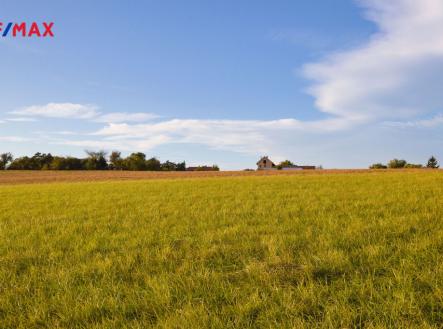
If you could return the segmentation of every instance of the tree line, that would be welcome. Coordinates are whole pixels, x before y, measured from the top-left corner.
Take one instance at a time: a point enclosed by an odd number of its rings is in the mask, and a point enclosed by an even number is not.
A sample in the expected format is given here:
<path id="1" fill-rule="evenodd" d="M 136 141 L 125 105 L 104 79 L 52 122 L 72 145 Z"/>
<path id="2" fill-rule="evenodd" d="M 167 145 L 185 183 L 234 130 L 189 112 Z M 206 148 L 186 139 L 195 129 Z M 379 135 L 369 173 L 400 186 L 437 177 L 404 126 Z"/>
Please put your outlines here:
<path id="1" fill-rule="evenodd" d="M 437 159 L 433 156 L 431 156 L 428 161 L 426 165 L 409 163 L 405 160 L 401 159 L 394 159 L 390 160 L 387 164 L 377 163 L 374 164 L 369 167 L 371 169 L 387 169 L 387 168 L 391 169 L 412 168 L 428 168 L 435 169 L 439 168 L 439 165 Z"/>
<path id="2" fill-rule="evenodd" d="M 187 170 L 185 161 L 176 163 L 170 161 L 162 162 L 155 157 L 147 158 L 145 154 L 140 152 L 133 153 L 126 157 L 122 157 L 121 152 L 113 151 L 108 157 L 106 151 L 86 151 L 87 156 L 84 158 L 54 156 L 49 153 L 42 153 L 38 152 L 31 157 L 25 156 L 14 159 L 11 153 L 6 153 L 0 154 L 0 170 L 118 170 L 141 171 L 183 171 Z M 218 166 L 209 167 L 205 166 L 193 167 L 193 170 L 219 170 Z"/>

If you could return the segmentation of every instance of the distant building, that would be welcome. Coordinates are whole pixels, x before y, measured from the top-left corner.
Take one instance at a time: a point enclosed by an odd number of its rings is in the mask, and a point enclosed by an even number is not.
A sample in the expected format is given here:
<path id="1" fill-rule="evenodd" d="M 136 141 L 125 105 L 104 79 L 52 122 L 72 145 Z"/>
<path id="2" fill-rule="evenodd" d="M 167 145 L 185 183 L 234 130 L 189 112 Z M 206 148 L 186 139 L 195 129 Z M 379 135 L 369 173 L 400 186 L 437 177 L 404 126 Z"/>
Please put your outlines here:
<path id="1" fill-rule="evenodd" d="M 268 170 L 277 169 L 275 164 L 270 160 L 268 156 L 263 156 L 257 163 L 257 170 Z"/>
<path id="2" fill-rule="evenodd" d="M 257 163 L 257 170 L 274 170 L 278 169 L 283 170 L 314 170 L 317 168 L 314 166 L 300 165 L 286 165 L 282 167 L 280 165 L 278 166 L 271 160 L 270 160 L 268 156 L 263 156 Z"/>

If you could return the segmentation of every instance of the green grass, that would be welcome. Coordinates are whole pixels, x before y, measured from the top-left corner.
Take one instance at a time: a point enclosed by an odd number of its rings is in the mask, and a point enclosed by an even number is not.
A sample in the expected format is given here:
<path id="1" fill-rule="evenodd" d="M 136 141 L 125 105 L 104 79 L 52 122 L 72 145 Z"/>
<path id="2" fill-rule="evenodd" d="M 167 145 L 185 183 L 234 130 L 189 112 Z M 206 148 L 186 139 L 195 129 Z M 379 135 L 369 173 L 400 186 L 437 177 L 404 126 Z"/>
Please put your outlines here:
<path id="1" fill-rule="evenodd" d="M 0 328 L 144 328 L 148 327 L 175 328 L 441 328 L 443 323 L 443 174 L 437 171 L 418 172 L 335 174 L 276 177 L 248 177 L 171 180 L 0 186 Z"/>

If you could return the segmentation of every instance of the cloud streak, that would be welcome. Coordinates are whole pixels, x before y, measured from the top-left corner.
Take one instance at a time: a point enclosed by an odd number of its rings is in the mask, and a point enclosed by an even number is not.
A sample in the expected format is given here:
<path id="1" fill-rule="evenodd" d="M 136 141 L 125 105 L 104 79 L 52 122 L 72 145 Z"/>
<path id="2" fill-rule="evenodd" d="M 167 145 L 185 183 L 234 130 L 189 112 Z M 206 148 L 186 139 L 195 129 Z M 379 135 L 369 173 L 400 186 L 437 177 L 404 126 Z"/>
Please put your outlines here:
<path id="1" fill-rule="evenodd" d="M 388 127 L 409 128 L 433 128 L 438 127 L 443 125 L 443 115 L 439 114 L 429 119 L 424 119 L 412 121 L 389 121 L 384 123 L 384 125 Z"/>
<path id="2" fill-rule="evenodd" d="M 267 120 L 203 120 L 181 119 L 174 119 L 147 124 L 109 124 L 91 135 L 102 139 L 103 145 L 107 145 L 110 141 L 120 141 L 122 146 L 127 145 L 130 149 L 137 145 L 142 145 L 146 148 L 150 148 L 167 143 L 180 143 L 206 145 L 212 149 L 229 150 L 249 154 L 264 153 L 272 151 L 275 145 L 282 141 L 282 136 L 317 132 L 319 134 L 342 130 L 350 122 L 335 119 L 307 122 L 291 119 Z"/>
<path id="3" fill-rule="evenodd" d="M 11 112 L 11 114 L 20 116 L 37 117 L 54 118 L 77 119 L 91 119 L 98 116 L 98 110 L 97 106 L 93 105 L 88 105 L 69 103 L 50 103 L 41 106 L 35 105 Z"/>
<path id="4" fill-rule="evenodd" d="M 105 114 L 96 117 L 94 121 L 98 122 L 107 123 L 112 123 L 133 122 L 144 122 L 159 118 L 159 116 L 155 114 L 149 113 L 137 112 L 139 113 L 117 112 Z"/>
<path id="5" fill-rule="evenodd" d="M 31 139 L 19 136 L 0 136 L 0 142 L 9 142 L 13 143 L 22 142 L 27 142 L 31 141 Z"/>
<path id="6" fill-rule="evenodd" d="M 159 117 L 159 116 L 151 113 L 141 112 L 132 113 L 126 112 L 119 112 L 101 113 L 97 105 L 89 104 L 67 103 L 49 103 L 45 105 L 34 105 L 10 112 L 10 114 L 16 115 L 18 118 L 8 118 L 7 121 L 31 121 L 38 117 L 60 119 L 71 119 L 86 120 L 103 123 L 137 122 L 145 122 Z"/>
<path id="7" fill-rule="evenodd" d="M 360 2 L 366 10 L 366 17 L 378 25 L 379 31 L 364 46 L 344 52 L 335 53 L 318 62 L 305 65 L 303 74 L 313 82 L 308 91 L 315 99 L 315 104 L 320 111 L 337 117 L 364 122 L 371 122 L 383 120 L 401 120 L 438 111 L 443 107 L 443 95 L 439 87 L 443 82 L 443 42 L 441 36 L 443 32 L 443 2 L 439 0 L 389 0 L 366 0 Z"/>

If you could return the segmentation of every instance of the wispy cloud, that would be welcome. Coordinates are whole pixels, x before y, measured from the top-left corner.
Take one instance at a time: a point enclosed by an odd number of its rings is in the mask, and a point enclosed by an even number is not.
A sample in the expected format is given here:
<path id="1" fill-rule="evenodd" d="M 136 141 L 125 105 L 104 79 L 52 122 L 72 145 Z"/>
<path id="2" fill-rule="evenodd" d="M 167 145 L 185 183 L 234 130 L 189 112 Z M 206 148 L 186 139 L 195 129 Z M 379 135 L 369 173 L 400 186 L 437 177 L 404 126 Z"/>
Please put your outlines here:
<path id="1" fill-rule="evenodd" d="M 150 150 L 155 147 L 170 142 L 169 137 L 162 135 L 158 135 L 140 139 L 102 139 L 96 140 L 92 139 L 86 140 L 65 140 L 53 141 L 54 144 L 60 144 L 65 145 L 78 146 L 84 148 L 102 149 L 109 150 L 119 150 L 128 151 L 143 150 L 145 151 Z"/>
<path id="2" fill-rule="evenodd" d="M 139 112 L 135 113 L 121 112 L 114 112 L 110 113 L 101 115 L 94 119 L 98 122 L 110 123 L 133 122 L 145 122 L 159 117 L 158 115 L 151 113 L 147 113 Z"/>
<path id="3" fill-rule="evenodd" d="M 150 149 L 162 144 L 180 143 L 204 145 L 212 149 L 219 149 L 251 154 L 270 152 L 276 144 L 281 143 L 283 135 L 311 133 L 324 133 L 341 130 L 350 122 L 336 119 L 307 122 L 303 122 L 293 119 L 267 120 L 207 120 L 173 119 L 154 123 L 140 124 L 109 124 L 91 135 L 96 139 L 83 141 L 76 141 L 75 145 L 87 146 L 91 147 L 99 145 L 105 148 L 118 145 L 122 149 L 134 149 L 139 146 L 145 149 Z"/>
<path id="4" fill-rule="evenodd" d="M 10 112 L 9 113 L 18 116 L 15 118 L 9 118 L 5 121 L 32 121 L 38 117 L 64 119 L 73 119 L 88 120 L 96 122 L 107 123 L 136 122 L 145 122 L 160 117 L 157 115 L 152 113 L 142 112 L 116 112 L 104 113 L 100 112 L 98 106 L 90 104 L 64 103 L 49 103 L 45 105 L 34 105 Z"/>
<path id="5" fill-rule="evenodd" d="M 83 104 L 65 103 L 49 103 L 45 105 L 35 105 L 27 107 L 9 113 L 16 115 L 23 116 L 36 117 L 57 118 L 80 119 L 91 119 L 99 115 L 98 111 L 98 107 L 94 105 Z"/>
<path id="6" fill-rule="evenodd" d="M 68 136 L 73 135 L 77 135 L 80 133 L 72 131 L 68 131 L 64 130 L 65 131 L 60 131 L 52 132 L 52 134 L 59 135 L 63 135 Z"/>
<path id="7" fill-rule="evenodd" d="M 443 125 L 443 114 L 439 114 L 429 119 L 425 119 L 409 121 L 389 121 L 382 123 L 386 126 L 390 127 L 409 128 L 434 128 Z"/>
<path id="8" fill-rule="evenodd" d="M 308 91 L 315 99 L 315 103 L 320 111 L 342 118 L 370 122 L 380 120 L 405 119 L 433 112 L 443 107 L 443 95 L 440 87 L 443 82 L 443 42 L 441 36 L 443 32 L 443 2 L 439 0 L 389 0 L 361 0 L 362 4 L 366 10 L 366 17 L 376 23 L 380 30 L 364 45 L 355 49 L 330 55 L 320 62 L 308 64 L 304 68 L 305 76 L 314 81 Z"/>
<path id="9" fill-rule="evenodd" d="M 12 143 L 21 142 L 26 142 L 31 141 L 31 139 L 19 136 L 0 136 L 0 141 L 3 142 L 14 142 Z"/>
<path id="10" fill-rule="evenodd" d="M 33 122 L 37 121 L 37 119 L 29 117 L 17 117 L 13 118 L 6 118 L 5 121 L 12 122 Z"/>

